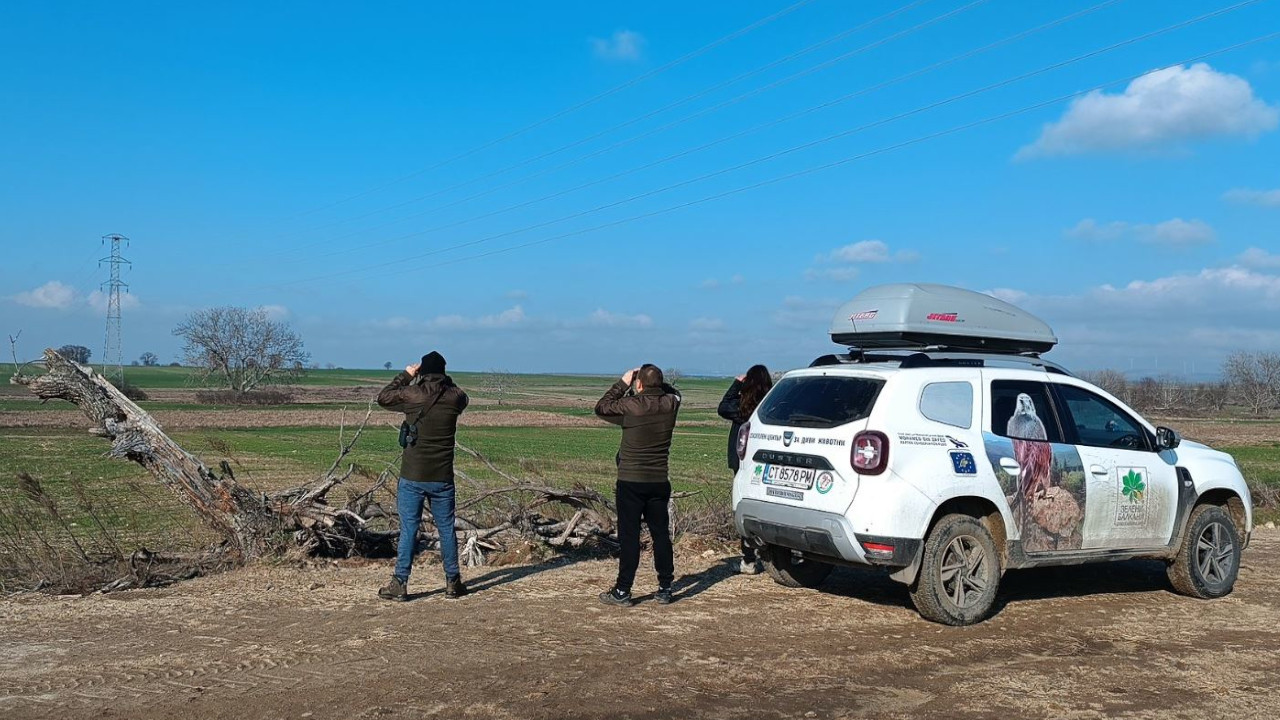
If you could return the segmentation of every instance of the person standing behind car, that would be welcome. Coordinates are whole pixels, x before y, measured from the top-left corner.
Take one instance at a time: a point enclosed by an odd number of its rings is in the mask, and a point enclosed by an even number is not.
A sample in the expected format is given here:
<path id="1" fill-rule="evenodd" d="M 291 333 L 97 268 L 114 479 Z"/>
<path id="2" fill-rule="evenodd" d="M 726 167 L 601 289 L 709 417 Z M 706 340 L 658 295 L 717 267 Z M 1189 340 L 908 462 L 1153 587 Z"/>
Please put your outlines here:
<path id="1" fill-rule="evenodd" d="M 724 395 L 718 407 L 718 415 L 732 424 L 728 439 L 728 467 L 735 475 L 741 465 L 737 450 L 738 435 L 744 423 L 748 421 L 757 406 L 773 385 L 772 377 L 766 366 L 759 364 L 753 366 L 743 375 L 738 376 Z M 742 574 L 756 574 L 760 571 L 755 550 L 744 538 L 741 542 L 742 557 L 739 568 Z"/>
<path id="2" fill-rule="evenodd" d="M 600 600 L 609 605 L 632 606 L 631 588 L 639 565 L 641 522 L 647 524 L 651 538 L 659 587 L 655 597 L 660 604 L 671 603 L 674 577 L 674 563 L 668 506 L 671 496 L 669 476 L 669 452 L 682 395 L 675 388 L 664 383 L 663 372 L 656 366 L 648 364 L 628 371 L 604 394 L 595 407 L 596 416 L 623 428 L 617 462 L 616 499 L 620 550 L 619 571 L 613 589 L 600 594 Z"/>
<path id="3" fill-rule="evenodd" d="M 467 593 L 460 575 L 455 524 L 454 448 L 458 418 L 468 405 L 469 398 L 445 373 L 446 361 L 440 353 L 433 351 L 422 357 L 420 364 L 408 366 L 379 393 L 377 401 L 382 408 L 406 414 L 401 433 L 402 454 L 401 471 L 397 489 L 397 507 L 400 525 L 397 562 L 390 582 L 378 591 L 381 598 L 396 601 L 405 601 L 424 505 L 428 505 L 438 533 L 446 584 L 445 597 L 454 599 Z"/>

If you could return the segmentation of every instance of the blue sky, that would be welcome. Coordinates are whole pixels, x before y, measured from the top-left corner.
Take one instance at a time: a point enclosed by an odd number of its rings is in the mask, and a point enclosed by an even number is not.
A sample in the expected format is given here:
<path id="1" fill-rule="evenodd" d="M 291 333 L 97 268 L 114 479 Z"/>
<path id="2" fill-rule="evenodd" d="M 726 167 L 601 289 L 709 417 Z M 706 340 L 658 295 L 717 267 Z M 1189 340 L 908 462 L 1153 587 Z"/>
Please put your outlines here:
<path id="1" fill-rule="evenodd" d="M 1280 38 L 1179 64 L 1280 28 L 1280 0 L 1263 0 L 1136 42 L 1127 41 L 1237 3 L 971 0 L 691 3 L 385 3 L 369 8 L 345 3 L 51 3 L 17 0 L 0 5 L 0 332 L 21 332 L 22 356 L 65 342 L 103 348 L 102 234 L 130 236 L 123 342 L 126 361 L 150 350 L 169 362 L 181 346 L 170 330 L 191 310 L 217 305 L 264 306 L 300 331 L 315 361 L 353 367 L 400 364 L 438 347 L 456 369 L 611 372 L 646 361 L 698 373 L 735 373 L 753 362 L 793 368 L 832 348 L 825 333 L 836 306 L 870 284 L 904 281 L 940 282 L 991 292 L 1042 315 L 1063 341 L 1051 356 L 1076 369 L 1111 367 L 1158 373 L 1212 373 L 1232 349 L 1280 351 Z M 1106 84 L 1105 88 L 931 139 L 937 133 Z M 672 67 L 668 64 L 754 24 L 758 25 Z M 1059 23 L 982 52 L 971 52 L 1051 23 Z"/>

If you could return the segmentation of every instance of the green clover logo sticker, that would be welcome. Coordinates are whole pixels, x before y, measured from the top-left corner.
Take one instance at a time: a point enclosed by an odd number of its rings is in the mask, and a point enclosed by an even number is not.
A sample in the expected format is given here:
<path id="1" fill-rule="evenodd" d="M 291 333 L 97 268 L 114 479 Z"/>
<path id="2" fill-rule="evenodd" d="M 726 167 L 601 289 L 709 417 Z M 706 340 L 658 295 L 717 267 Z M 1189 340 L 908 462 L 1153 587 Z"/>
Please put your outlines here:
<path id="1" fill-rule="evenodd" d="M 1145 489 L 1145 485 L 1141 474 L 1131 469 L 1122 479 L 1122 493 L 1129 498 L 1132 503 L 1137 503 L 1142 500 Z"/>

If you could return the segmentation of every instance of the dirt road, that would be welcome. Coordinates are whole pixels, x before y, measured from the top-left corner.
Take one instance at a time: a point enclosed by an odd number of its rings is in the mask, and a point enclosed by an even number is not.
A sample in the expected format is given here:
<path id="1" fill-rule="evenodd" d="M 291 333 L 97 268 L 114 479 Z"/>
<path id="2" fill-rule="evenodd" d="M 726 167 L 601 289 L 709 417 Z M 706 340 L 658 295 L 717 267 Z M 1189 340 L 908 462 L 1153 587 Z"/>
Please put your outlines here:
<path id="1" fill-rule="evenodd" d="M 390 565 L 315 569 L 258 567 L 156 590 L 77 598 L 24 597 L 0 603 L 0 718 L 22 718 L 530 718 L 909 718 L 1275 717 L 1280 711 L 1280 532 L 1259 531 L 1247 553 L 1235 594 L 1219 601 L 1194 601 L 1168 592 L 1161 565 L 1144 561 L 1007 575 L 997 616 L 980 626 L 956 630 L 924 622 L 911 608 L 904 589 L 878 574 L 840 569 L 822 591 L 787 590 L 764 578 L 733 575 L 728 558 L 683 557 L 677 603 L 664 607 L 649 601 L 629 610 L 600 606 L 594 597 L 610 580 L 615 564 L 597 561 L 472 571 L 476 594 L 457 602 L 442 599 L 435 565 L 418 569 L 420 597 L 406 604 L 381 603 L 373 595 Z"/>

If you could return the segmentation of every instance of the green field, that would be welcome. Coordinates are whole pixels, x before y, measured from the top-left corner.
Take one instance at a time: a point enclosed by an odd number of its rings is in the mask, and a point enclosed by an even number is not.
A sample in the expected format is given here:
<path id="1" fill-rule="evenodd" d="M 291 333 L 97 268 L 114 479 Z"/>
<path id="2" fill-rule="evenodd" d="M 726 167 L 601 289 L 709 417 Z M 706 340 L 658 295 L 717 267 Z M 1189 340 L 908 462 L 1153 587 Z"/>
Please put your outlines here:
<path id="1" fill-rule="evenodd" d="M 0 429 L 0 510 L 12 512 L 47 514 L 18 488 L 18 473 L 28 473 L 40 482 L 65 524 L 51 529 L 48 518 L 40 521 L 51 539 L 69 532 L 88 541 L 106 526 L 122 545 L 157 547 L 196 546 L 211 540 L 190 512 L 135 464 L 104 458 L 107 442 L 84 433 L 79 411 L 67 403 L 34 404 L 20 387 L 4 386 L 0 410 L 19 413 L 38 408 L 66 412 L 66 427 Z M 310 370 L 297 393 L 307 403 L 281 406 L 220 406 L 161 399 L 141 403 L 147 410 L 172 413 L 235 409 L 229 424 L 240 413 L 274 412 L 280 426 L 257 428 L 215 427 L 174 431 L 173 439 L 213 468 L 226 459 L 239 480 L 263 492 L 289 487 L 318 476 L 334 459 L 338 446 L 338 427 L 291 427 L 290 414 L 346 408 L 357 416 L 365 401 L 337 402 L 315 388 L 361 388 L 352 394 L 369 399 L 394 373 L 381 370 Z M 484 454 L 502 469 L 526 481 L 557 486 L 585 485 L 608 493 L 611 489 L 620 430 L 602 423 L 591 427 L 461 427 L 458 441 Z M 670 460 L 673 485 L 677 491 L 697 491 L 697 497 L 682 501 L 690 507 L 728 505 L 730 485 L 725 459 L 727 424 L 717 418 L 713 409 L 730 380 L 710 378 L 682 378 L 679 383 L 685 397 Z M 472 412 L 541 411 L 579 418 L 591 416 L 594 402 L 612 382 L 613 377 L 544 375 L 515 376 L 499 407 L 481 373 L 456 373 L 454 377 L 477 401 Z M 347 460 L 362 469 L 349 482 L 352 491 L 365 489 L 379 472 L 397 467 L 399 452 L 393 428 L 381 425 L 370 427 Z M 1257 488 L 1280 488 L 1280 441 L 1221 449 L 1233 454 L 1249 482 Z M 191 368 L 129 367 L 125 373 L 131 383 L 148 390 L 192 389 L 194 372 Z M 457 466 L 460 472 L 487 486 L 505 483 L 482 464 L 460 453 Z M 1280 519 L 1280 511 L 1273 507 L 1258 510 L 1257 522 Z M 462 479 L 459 495 L 478 491 Z M 7 517 L 0 513 L 0 532 Z"/>

